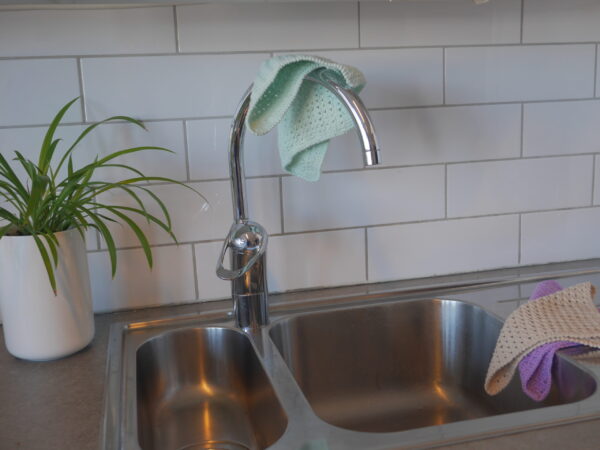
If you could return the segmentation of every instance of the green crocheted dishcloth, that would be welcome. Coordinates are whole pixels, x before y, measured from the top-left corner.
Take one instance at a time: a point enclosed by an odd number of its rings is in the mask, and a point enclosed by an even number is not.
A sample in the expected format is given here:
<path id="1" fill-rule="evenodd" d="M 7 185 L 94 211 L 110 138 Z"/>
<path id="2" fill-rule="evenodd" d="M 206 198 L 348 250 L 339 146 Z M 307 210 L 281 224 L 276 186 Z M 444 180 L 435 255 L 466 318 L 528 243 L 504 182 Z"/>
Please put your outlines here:
<path id="1" fill-rule="evenodd" d="M 365 86 L 365 78 L 360 71 L 352 67 L 336 63 L 328 59 L 309 55 L 284 55 L 274 57 L 263 62 L 253 86 L 250 105 L 246 123 L 249 129 L 257 135 L 264 135 L 278 125 L 278 145 L 283 169 L 308 181 L 315 181 L 319 179 L 321 168 L 330 139 L 345 133 L 355 126 L 347 110 L 331 92 L 323 86 L 304 80 L 305 76 L 316 70 L 322 69 L 327 71 L 326 75 L 342 86 L 358 93 Z"/>

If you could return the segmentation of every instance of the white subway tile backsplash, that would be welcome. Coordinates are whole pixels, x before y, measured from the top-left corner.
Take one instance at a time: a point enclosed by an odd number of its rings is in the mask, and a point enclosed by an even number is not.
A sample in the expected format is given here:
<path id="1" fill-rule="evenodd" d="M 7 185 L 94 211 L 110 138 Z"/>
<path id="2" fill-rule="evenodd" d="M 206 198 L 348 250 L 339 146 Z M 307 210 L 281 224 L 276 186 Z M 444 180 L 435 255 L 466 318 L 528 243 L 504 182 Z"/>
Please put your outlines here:
<path id="1" fill-rule="evenodd" d="M 216 119 L 194 120 L 187 122 L 188 144 L 190 164 L 190 175 L 192 180 L 204 180 L 229 177 L 229 135 L 231 123 L 231 119 Z M 284 173 L 281 167 L 277 147 L 276 132 L 273 131 L 264 136 L 256 136 L 251 132 L 247 130 L 244 141 L 244 166 L 246 176 L 254 176 L 275 175 Z"/>
<path id="2" fill-rule="evenodd" d="M 378 111 L 372 113 L 382 151 L 382 160 L 384 165 L 411 165 L 506 158 L 518 157 L 520 152 L 521 116 L 521 105 L 485 105 L 487 106 L 444 107 Z"/>
<path id="3" fill-rule="evenodd" d="M 522 241 L 521 264 L 533 264 L 581 259 L 596 258 L 600 257 L 600 241 L 597 237 L 600 220 L 600 208 L 583 209 L 543 212 L 522 215 Z"/>
<path id="4" fill-rule="evenodd" d="M 577 101 L 573 102 L 539 103 L 529 104 L 524 105 L 524 128 L 523 151 L 525 156 L 559 155 L 575 153 L 591 153 L 600 151 L 600 129 L 598 125 L 600 114 L 600 101 Z"/>
<path id="5" fill-rule="evenodd" d="M 289 232 L 372 225 L 379 224 L 434 219 L 444 217 L 444 166 L 424 166 L 409 168 L 374 170 L 364 170 L 353 172 L 323 174 L 319 182 L 310 183 L 295 177 L 287 177 L 283 178 L 284 231 Z"/>
<path id="6" fill-rule="evenodd" d="M 232 115 L 243 94 L 252 81 L 261 62 L 269 56 L 265 54 L 237 54 L 235 55 L 199 55 L 153 56 L 102 58 L 84 58 L 82 62 L 86 109 L 91 120 L 98 120 L 113 114 L 123 114 L 145 119 L 193 118 Z"/>
<path id="7" fill-rule="evenodd" d="M 230 207 L 230 202 L 228 188 L 225 182 L 190 183 L 189 186 L 203 195 L 209 203 L 208 207 L 205 202 L 198 194 L 182 186 L 174 185 L 161 185 L 148 187 L 166 204 L 170 214 L 174 233 L 180 242 L 215 239 L 221 238 L 226 234 L 227 224 L 227 212 Z M 172 238 L 157 226 L 146 221 L 143 217 L 129 214 L 143 230 L 151 244 L 166 244 L 173 243 Z M 109 228 L 116 242 L 117 247 L 139 247 L 140 244 L 135 235 L 126 225 L 110 224 Z M 102 203 L 120 205 L 139 208 L 135 201 L 120 191 L 112 191 L 108 194 L 104 194 L 100 199 Z M 163 220 L 165 220 L 161 209 L 148 194 L 137 192 L 144 203 L 148 212 Z M 106 248 L 106 244 L 102 241 L 102 248 Z"/>
<path id="8" fill-rule="evenodd" d="M 377 227 L 368 229 L 369 281 L 382 281 L 396 279 L 405 279 L 444 274 L 483 270 L 492 268 L 512 266 L 518 264 L 518 216 L 512 215 L 471 219 L 467 219 Z"/>
<path id="9" fill-rule="evenodd" d="M 150 8 L 116 9 L 72 10 L 38 10 L 0 11 L 0 57 L 114 54 L 150 53 L 175 52 L 175 33 L 172 7 Z"/>
<path id="10" fill-rule="evenodd" d="M 171 216 L 174 234 L 180 242 L 190 242 L 225 238 L 233 219 L 229 180 L 209 182 L 191 183 L 189 185 L 208 200 L 208 206 L 196 192 L 179 185 L 164 185 L 152 186 L 151 190 L 166 204 Z M 253 219 L 261 224 L 271 233 L 280 233 L 280 216 L 279 186 L 277 178 L 261 178 L 247 181 L 249 210 Z M 167 244 L 173 242 L 172 238 L 157 226 L 149 224 L 144 218 L 135 221 L 146 232 L 151 244 Z M 139 246 L 138 240 L 128 227 L 111 224 L 110 228 L 119 247 Z M 131 199 L 117 192 L 112 195 L 103 197 L 103 201 L 132 206 L 137 206 Z M 147 211 L 162 218 L 162 210 L 146 195 L 139 195 L 144 200 L 148 199 Z"/>
<path id="11" fill-rule="evenodd" d="M 358 46 L 357 8 L 355 3 L 330 2 L 326 3 L 267 3 L 237 4 L 205 4 L 177 7 L 177 11 L 180 51 L 185 52 L 204 52 L 227 51 L 315 49 L 324 48 L 349 48 Z"/>
<path id="12" fill-rule="evenodd" d="M 366 282 L 365 263 L 365 241 L 363 229 L 276 236 L 272 237 L 269 242 L 268 256 L 267 260 L 269 289 L 273 292 L 278 292 L 303 288 L 342 285 L 358 284 Z"/>
<path id="13" fill-rule="evenodd" d="M 584 42 L 600 40 L 600 29 L 598 25 L 600 18 L 600 3 L 595 0 L 528 0 L 524 2 L 523 35 L 523 42 L 530 43 L 557 42 Z"/>
<path id="14" fill-rule="evenodd" d="M 189 244 L 184 246 L 169 246 L 153 248 L 154 264 L 152 270 L 148 267 L 143 251 L 139 249 L 122 250 L 118 252 L 117 272 L 115 278 L 111 280 L 110 260 L 107 252 L 98 252 L 90 253 L 88 257 L 90 267 L 92 294 L 94 305 L 94 311 L 101 312 L 194 301 L 196 297 L 192 258 L 192 248 Z"/>
<path id="15" fill-rule="evenodd" d="M 518 43 L 520 38 L 521 0 L 492 1 L 482 5 L 474 5 L 470 2 L 461 0 L 445 0 L 443 1 L 433 1 L 369 2 L 361 3 L 361 46 L 366 47 L 450 45 L 481 44 L 499 44 Z"/>
<path id="16" fill-rule="evenodd" d="M 184 133 L 182 121 L 165 121 L 163 122 L 149 122 L 145 123 L 146 130 L 130 124 L 118 123 L 103 125 L 96 128 L 81 141 L 79 150 L 75 151 L 73 155 L 75 164 L 84 164 L 90 162 L 98 155 L 102 157 L 118 150 L 137 147 L 150 146 L 168 148 L 171 152 L 156 150 L 148 150 L 123 156 L 113 160 L 117 163 L 129 165 L 141 171 L 146 175 L 171 178 L 181 182 L 187 179 Z M 117 168 L 110 168 L 98 173 L 103 179 L 115 181 L 121 179 L 134 177 L 138 175 L 126 170 Z M 83 131 L 84 127 L 78 127 L 77 132 Z"/>
<path id="17" fill-rule="evenodd" d="M 159 176 L 182 180 L 186 179 L 185 149 L 182 123 L 175 121 L 145 123 L 147 131 L 131 124 L 117 123 L 104 124 L 96 128 L 78 144 L 73 154 L 74 167 L 78 168 L 93 161 L 96 156 L 106 156 L 114 151 L 141 146 L 153 146 L 169 148 L 175 153 L 152 150 L 122 156 L 114 160 L 115 163 L 130 165 L 149 176 Z M 26 128 L 12 128 L 0 129 L 0 148 L 5 157 L 13 154 L 12 150 L 17 150 L 36 162 L 47 127 L 28 127 Z M 68 125 L 57 128 L 55 137 L 63 139 L 58 146 L 54 160 L 57 164 L 64 153 L 85 129 L 84 125 Z M 108 181 L 115 181 L 138 176 L 134 173 L 120 168 L 108 168 L 97 172 L 97 179 Z M 18 165 L 13 165 L 19 174 Z M 66 166 L 62 172 L 66 176 Z"/>
<path id="18" fill-rule="evenodd" d="M 446 102 L 451 103 L 473 103 L 586 98 L 593 96 L 594 82 L 595 46 L 591 45 L 537 45 L 533 46 L 474 47 L 446 49 Z"/>
<path id="19" fill-rule="evenodd" d="M 592 170 L 592 156 L 578 156 L 574 157 L 540 158 L 534 159 L 448 165 L 448 217 L 472 216 L 558 208 L 574 207 L 589 205 L 591 200 Z"/>
<path id="20" fill-rule="evenodd" d="M 231 119 L 203 119 L 187 121 L 188 142 L 190 166 L 190 175 L 192 180 L 203 180 L 229 178 L 228 143 Z M 282 169 L 278 148 L 276 129 L 263 136 L 257 136 L 247 130 L 244 141 L 244 163 L 245 173 L 247 177 L 281 175 L 287 173 Z M 323 171 L 358 169 L 363 167 L 362 149 L 354 129 L 344 135 L 332 139 L 322 167 Z M 371 115 L 376 118 L 377 111 Z M 378 121 L 374 119 L 377 127 Z"/>
<path id="21" fill-rule="evenodd" d="M 216 272 L 216 267 L 223 243 L 221 242 L 208 242 L 210 243 L 195 244 L 194 247 L 196 263 L 196 272 L 198 287 L 199 300 L 210 300 L 226 298 L 231 296 L 231 282 L 227 280 L 222 280 L 217 277 Z"/>
<path id="22" fill-rule="evenodd" d="M 190 178 L 193 180 L 226 178 L 229 172 L 228 159 L 228 140 L 229 128 L 231 121 L 230 119 L 207 119 L 203 120 L 194 120 L 186 122 Z"/>
<path id="23" fill-rule="evenodd" d="M 364 230 L 360 229 L 279 236 L 271 236 L 269 240 L 267 261 L 269 288 L 271 292 L 279 292 L 303 288 L 366 283 L 365 260 Z M 200 299 L 207 300 L 230 297 L 231 292 L 230 282 L 219 279 L 215 273 L 215 268 L 222 246 L 221 242 L 195 244 L 197 274 Z"/>
<path id="24" fill-rule="evenodd" d="M 368 108 L 381 108 L 428 105 L 438 105 L 443 103 L 443 57 L 441 49 L 388 49 L 384 50 L 363 50 L 320 52 L 314 53 L 338 62 L 356 67 L 364 73 L 368 84 L 361 93 L 361 97 Z"/>
<path id="25" fill-rule="evenodd" d="M 0 126 L 44 124 L 49 124 L 61 108 L 68 102 L 80 94 L 76 59 L 19 59 L 17 60 L 0 60 Z M 72 122 L 81 121 L 81 109 L 73 106 L 64 118 L 64 122 Z"/>
<path id="26" fill-rule="evenodd" d="M 382 150 L 382 166 L 415 165 L 518 157 L 520 153 L 521 105 L 479 105 L 473 106 L 441 107 L 372 111 L 371 114 Z M 257 138 L 248 132 L 246 159 L 247 175 L 281 173 L 280 160 L 276 148 L 277 144 L 274 132 L 272 140 Z M 352 130 L 345 135 L 332 139 L 323 166 L 324 171 L 358 169 L 363 167 L 363 158 L 356 132 Z M 203 166 L 207 175 L 213 159 L 220 158 L 219 170 L 215 169 L 214 173 L 226 173 L 226 154 L 211 150 L 210 155 L 190 154 L 191 158 L 198 158 L 198 167 Z M 206 126 L 203 133 L 193 140 L 200 146 L 200 142 L 213 142 L 212 127 Z M 227 120 L 216 134 L 226 147 Z"/>
<path id="27" fill-rule="evenodd" d="M 341 136 L 336 137 L 330 140 L 327 152 L 322 167 L 322 171 L 341 170 L 348 170 L 364 168 L 363 151 L 355 129 L 354 129 Z M 374 116 L 375 112 L 371 112 L 371 117 L 375 123 Z"/>
<path id="28" fill-rule="evenodd" d="M 0 11 L 0 152 L 9 158 L 15 148 L 35 160 L 46 127 L 61 106 L 84 92 L 85 104 L 74 106 L 57 133 L 68 145 L 90 122 L 121 114 L 147 120 L 148 133 L 121 122 L 101 127 L 83 141 L 75 155 L 76 165 L 119 148 L 148 145 L 171 148 L 175 154 L 153 152 L 120 159 L 146 173 L 187 182 L 208 198 L 211 206 L 204 212 L 202 199 L 183 187 L 161 183 L 145 185 L 163 199 L 172 213 L 174 231 L 182 245 L 175 246 L 167 235 L 141 218 L 137 221 L 155 246 L 156 268 L 148 271 L 138 242 L 125 226 L 111 226 L 121 249 L 118 276 L 111 283 L 106 245 L 91 230 L 88 240 L 96 310 L 103 311 L 172 303 L 229 298 L 230 284 L 215 277 L 215 263 L 232 218 L 228 160 L 228 138 L 231 116 L 262 62 L 275 52 L 313 53 L 363 70 L 368 82 L 360 96 L 371 110 L 382 151 L 382 167 L 363 171 L 362 152 L 354 130 L 331 141 L 320 182 L 311 183 L 283 174 L 278 153 L 276 129 L 261 138 L 246 132 L 245 158 L 250 218 L 263 224 L 271 235 L 268 260 L 270 290 L 280 291 L 419 277 L 600 256 L 594 233 L 600 215 L 600 178 L 600 134 L 596 121 L 600 114 L 600 83 L 599 32 L 600 4 L 595 0 L 493 0 L 479 6 L 468 0 L 430 0 L 256 4 L 211 4 L 165 7 Z M 519 304 L 515 290 L 490 293 L 486 307 L 504 315 Z M 128 175 L 118 168 L 99 175 L 112 181 Z M 153 214 L 162 212 L 144 195 Z M 101 198 L 121 203 L 124 195 Z"/>
<path id="29" fill-rule="evenodd" d="M 38 161 L 40 150 L 47 127 L 26 127 L 24 128 L 4 128 L 0 129 L 0 152 L 7 160 L 17 175 L 23 179 L 26 175 L 25 171 L 17 161 L 14 161 L 15 156 L 14 151 L 19 151 L 26 158 L 36 162 Z M 55 135 L 63 140 L 57 146 L 57 154 L 61 155 L 71 144 L 77 136 L 80 127 L 79 125 L 58 127 Z"/>
<path id="30" fill-rule="evenodd" d="M 86 249 L 89 250 L 96 250 L 99 248 L 98 243 L 98 235 L 96 230 L 90 227 L 85 233 L 85 237 Z"/>
<path id="31" fill-rule="evenodd" d="M 251 179 L 246 181 L 248 201 L 248 209 L 250 217 L 264 226 L 268 233 L 273 234 L 281 233 L 281 217 L 282 213 L 281 208 L 279 182 L 279 178 L 259 178 L 257 179 Z M 229 218 L 230 224 L 233 220 L 233 212 L 231 209 Z M 228 226 L 226 231 L 230 230 Z"/>

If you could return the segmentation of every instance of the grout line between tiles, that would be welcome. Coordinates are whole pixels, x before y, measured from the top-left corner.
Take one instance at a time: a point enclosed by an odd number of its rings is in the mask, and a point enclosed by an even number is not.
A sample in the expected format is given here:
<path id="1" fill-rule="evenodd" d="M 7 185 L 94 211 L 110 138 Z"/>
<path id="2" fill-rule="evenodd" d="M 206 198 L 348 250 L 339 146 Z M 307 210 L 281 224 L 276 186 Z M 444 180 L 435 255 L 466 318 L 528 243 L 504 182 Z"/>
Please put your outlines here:
<path id="1" fill-rule="evenodd" d="M 523 102 L 521 105 L 520 130 L 520 157 L 523 158 L 524 154 L 524 122 L 525 108 Z"/>
<path id="2" fill-rule="evenodd" d="M 444 105 L 434 105 L 412 106 L 388 108 L 370 108 L 370 110 L 401 109 L 416 109 L 421 108 L 444 107 L 456 107 L 475 106 L 511 105 L 530 104 L 557 103 L 588 101 L 598 100 L 594 97 L 578 97 L 576 98 L 566 98 L 544 99 L 530 99 L 512 100 L 502 101 L 480 102 L 451 103 L 447 103 Z"/>
<path id="3" fill-rule="evenodd" d="M 519 214 L 518 217 L 518 263 L 520 266 L 522 259 L 522 214 Z"/>
<path id="4" fill-rule="evenodd" d="M 176 56 L 216 56 L 239 55 L 258 55 L 272 53 L 332 52 L 351 51 L 382 50 L 409 50 L 445 48 L 449 49 L 458 48 L 491 48 L 516 47 L 569 46 L 597 45 L 597 41 L 576 41 L 572 42 L 542 42 L 487 44 L 446 44 L 442 42 L 436 45 L 414 45 L 376 46 L 346 47 L 320 47 L 271 49 L 267 48 L 247 50 L 224 50 L 204 51 L 170 52 L 113 53 L 91 54 L 38 55 L 20 56 L 0 56 L 0 60 L 47 59 L 57 59 L 82 58 L 95 59 L 118 58 L 153 57 Z"/>
<path id="5" fill-rule="evenodd" d="M 449 165 L 476 164 L 488 162 L 520 161 L 544 159 L 567 158 L 576 157 L 591 156 L 595 153 L 576 153 L 568 154 L 546 155 L 533 155 L 521 157 L 503 158 L 483 160 L 462 161 L 452 162 L 446 163 Z M 428 165 L 434 165 L 433 163 Z"/>
<path id="6" fill-rule="evenodd" d="M 535 155 L 524 157 L 517 156 L 517 157 L 477 160 L 467 160 L 451 162 L 440 162 L 424 163 L 408 165 L 395 165 L 372 167 L 366 169 L 370 172 L 379 171 L 433 167 L 473 164 L 480 164 L 502 162 L 538 160 L 562 158 L 577 158 L 594 156 L 594 153 L 576 153 L 572 154 L 544 155 Z M 361 173 L 365 172 L 365 168 L 353 168 L 351 169 L 327 170 L 322 171 L 323 175 Z M 225 176 L 219 178 L 179 180 L 189 183 L 213 183 L 229 181 L 229 177 Z M 257 175 L 244 177 L 248 180 L 282 178 L 294 177 L 290 174 L 268 174 L 266 175 Z M 150 187 L 169 186 L 174 184 L 167 182 L 152 182 L 143 184 Z M 281 202 L 283 202 L 283 196 L 281 196 Z"/>
<path id="7" fill-rule="evenodd" d="M 519 40 L 521 45 L 523 44 L 524 32 L 524 6 L 525 0 L 521 0 L 520 20 L 520 40 Z"/>
<path id="8" fill-rule="evenodd" d="M 594 206 L 595 198 L 594 199 L 595 193 L 596 173 L 596 165 L 597 155 L 593 155 L 592 174 L 592 187 L 591 202 L 591 206 Z"/>
<path id="9" fill-rule="evenodd" d="M 185 120 L 189 121 L 196 120 L 208 120 L 227 119 L 231 119 L 232 116 L 228 115 L 221 115 L 217 116 L 187 117 L 163 118 L 157 119 L 137 118 L 145 123 L 150 123 L 171 122 Z M 13 125 L 0 125 L 0 129 L 38 128 L 46 128 L 51 124 L 47 123 L 39 123 L 35 124 Z M 82 121 L 77 121 L 75 122 L 64 122 L 60 125 L 59 129 L 62 127 L 82 125 L 87 125 L 94 122 Z M 126 121 L 119 121 L 115 120 L 110 123 L 103 124 L 103 126 L 109 126 L 119 124 L 126 124 Z"/>
<path id="10" fill-rule="evenodd" d="M 596 48 L 595 56 L 594 69 L 594 97 L 598 97 L 598 88 L 597 84 L 598 72 L 598 54 L 599 48 L 597 43 Z"/>
<path id="11" fill-rule="evenodd" d="M 442 104 L 446 106 L 446 52 L 446 48 L 442 48 Z"/>
<path id="12" fill-rule="evenodd" d="M 197 264 L 195 246 L 194 244 L 191 245 L 192 257 L 192 267 L 194 276 L 194 280 L 195 292 L 196 299 L 200 299 L 199 292 L 199 282 L 198 277 Z"/>
<path id="13" fill-rule="evenodd" d="M 491 106 L 533 104 L 579 102 L 598 101 L 597 97 L 588 97 L 586 98 L 568 98 L 533 100 L 524 100 L 466 103 L 438 104 L 403 106 L 381 107 L 369 107 L 369 111 L 374 112 L 414 110 L 431 109 L 439 108 L 442 109 L 447 109 L 463 107 L 478 107 Z M 193 121 L 231 119 L 233 115 L 209 115 L 205 116 L 186 116 L 166 118 L 137 118 L 146 123 L 182 121 L 180 120 Z M 0 129 L 37 128 L 48 127 L 50 123 L 37 123 L 35 124 L 24 124 L 0 125 Z M 90 123 L 86 121 L 76 121 L 74 122 L 64 122 L 60 127 L 67 126 L 86 125 Z M 121 121 L 115 121 L 110 124 L 106 124 L 106 126 L 127 122 Z"/>
<path id="14" fill-rule="evenodd" d="M 280 175 L 278 186 L 279 184 L 279 189 L 280 211 L 280 223 L 281 233 L 283 234 L 285 233 L 284 222 L 284 211 L 283 190 L 283 179 Z"/>
<path id="15" fill-rule="evenodd" d="M 444 164 L 444 177 L 445 197 L 445 208 L 444 217 L 448 219 L 448 164 Z"/>
<path id="16" fill-rule="evenodd" d="M 36 2 L 22 2 L 24 6 L 17 6 L 8 4 L 13 2 L 4 2 L 0 3 L 0 13 L 9 12 L 44 11 L 70 10 L 89 11 L 122 10 L 145 9 L 159 9 L 166 7 L 160 4 L 140 3 L 139 4 L 131 3 L 120 4 L 116 3 L 108 3 L 104 4 L 93 2 L 94 3 L 76 2 L 56 1 L 44 3 L 38 1 Z"/>
<path id="17" fill-rule="evenodd" d="M 486 214 L 445 218 L 441 217 L 429 219 L 393 222 L 378 224 L 363 224 L 354 226 L 318 229 L 311 230 L 291 231 L 283 233 L 276 233 L 270 234 L 270 237 L 275 237 L 290 236 L 306 234 L 324 233 L 350 230 L 371 229 L 398 226 L 431 223 L 459 221 L 473 219 L 480 219 L 520 215 L 519 216 L 541 213 L 558 212 L 599 209 L 599 206 L 581 206 L 521 211 Z M 209 239 L 178 242 L 180 244 L 168 243 L 150 244 L 151 248 L 167 247 L 180 245 L 203 244 L 218 242 L 222 242 L 224 237 Z M 125 250 L 139 249 L 142 247 L 136 246 L 123 246 L 116 249 L 120 251 Z M 101 252 L 106 252 L 107 248 L 100 248 L 97 250 L 88 250 L 88 253 Z"/>
<path id="18" fill-rule="evenodd" d="M 190 163 L 189 153 L 188 130 L 187 125 L 187 121 L 183 120 L 183 129 L 184 137 L 183 135 L 184 143 L 185 164 L 186 172 L 186 181 L 190 182 L 191 178 Z"/>
<path id="19" fill-rule="evenodd" d="M 84 89 L 84 83 L 81 58 L 77 58 L 77 68 L 79 85 L 80 105 L 81 109 L 82 119 L 84 123 L 87 121 L 87 113 L 85 104 Z"/>
<path id="20" fill-rule="evenodd" d="M 358 38 L 358 47 L 360 50 L 361 46 L 361 13 L 360 2 L 361 1 L 357 2 L 357 18 Z"/>
<path id="21" fill-rule="evenodd" d="M 179 27 L 177 15 L 177 6 L 175 5 L 173 6 L 172 7 L 173 14 L 175 41 L 175 51 L 176 53 L 180 53 L 181 49 L 180 48 L 179 31 Z"/>

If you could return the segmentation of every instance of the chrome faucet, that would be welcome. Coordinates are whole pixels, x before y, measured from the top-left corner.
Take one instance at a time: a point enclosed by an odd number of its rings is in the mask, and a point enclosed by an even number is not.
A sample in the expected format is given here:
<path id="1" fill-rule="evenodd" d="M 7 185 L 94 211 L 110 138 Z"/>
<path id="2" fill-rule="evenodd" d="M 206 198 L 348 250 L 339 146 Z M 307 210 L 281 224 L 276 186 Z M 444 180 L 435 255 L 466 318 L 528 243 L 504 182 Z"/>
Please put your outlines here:
<path id="1" fill-rule="evenodd" d="M 268 235 L 263 226 L 248 219 L 243 162 L 243 141 L 245 130 L 245 121 L 250 103 L 252 85 L 244 95 L 232 122 L 229 149 L 229 162 L 232 192 L 234 221 L 225 240 L 217 267 L 217 276 L 222 279 L 232 281 L 232 293 L 235 320 L 238 327 L 246 331 L 254 330 L 269 324 L 268 303 L 268 291 L 266 269 L 266 251 Z M 379 148 L 372 121 L 366 108 L 358 96 L 352 91 L 341 86 L 334 80 L 327 76 L 327 71 L 319 70 L 306 76 L 305 80 L 316 83 L 326 88 L 334 94 L 348 110 L 354 122 L 362 148 L 365 167 L 380 164 Z M 223 262 L 229 250 L 230 255 L 231 269 L 224 268 Z"/>

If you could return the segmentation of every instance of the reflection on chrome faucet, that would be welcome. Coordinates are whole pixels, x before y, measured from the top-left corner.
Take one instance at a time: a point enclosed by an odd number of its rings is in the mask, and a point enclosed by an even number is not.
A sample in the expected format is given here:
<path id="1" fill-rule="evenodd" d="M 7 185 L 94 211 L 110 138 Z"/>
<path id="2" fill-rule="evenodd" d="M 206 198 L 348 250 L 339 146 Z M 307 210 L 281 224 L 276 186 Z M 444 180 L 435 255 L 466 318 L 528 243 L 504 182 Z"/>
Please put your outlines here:
<path id="1" fill-rule="evenodd" d="M 266 274 L 266 250 L 268 235 L 263 226 L 248 219 L 243 163 L 243 143 L 246 116 L 248 112 L 252 86 L 246 92 L 234 118 L 230 132 L 229 162 L 233 201 L 233 210 L 234 222 L 225 240 L 217 268 L 219 278 L 232 281 L 232 295 L 234 306 L 234 314 L 237 326 L 246 331 L 254 330 L 269 323 L 268 310 L 268 292 Z M 379 149 L 372 121 L 366 108 L 358 96 L 350 90 L 346 89 L 327 77 L 325 71 L 318 71 L 307 76 L 304 80 L 319 84 L 330 90 L 348 110 L 353 120 L 359 137 L 365 166 L 377 165 L 380 161 Z M 228 252 L 231 263 L 231 269 L 224 268 L 223 263 Z"/>

